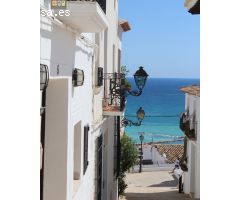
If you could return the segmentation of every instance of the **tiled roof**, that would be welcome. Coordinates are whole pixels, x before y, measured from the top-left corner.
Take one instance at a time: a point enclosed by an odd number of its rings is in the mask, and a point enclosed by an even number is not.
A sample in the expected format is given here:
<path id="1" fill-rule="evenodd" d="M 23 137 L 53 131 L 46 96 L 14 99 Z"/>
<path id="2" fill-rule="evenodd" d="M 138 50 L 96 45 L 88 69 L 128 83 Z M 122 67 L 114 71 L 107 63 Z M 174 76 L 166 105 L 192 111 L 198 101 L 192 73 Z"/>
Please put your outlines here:
<path id="1" fill-rule="evenodd" d="M 122 28 L 124 32 L 126 32 L 130 30 L 131 30 L 131 28 L 128 21 L 123 19 L 119 19 L 119 24 Z"/>
<path id="2" fill-rule="evenodd" d="M 178 157 L 179 160 L 183 155 L 184 151 L 184 145 L 182 144 L 156 144 L 155 146 L 160 154 L 162 155 L 165 154 L 168 162 L 170 163 L 174 163 Z"/>
<path id="3" fill-rule="evenodd" d="M 194 85 L 190 86 L 184 87 L 180 89 L 182 92 L 187 93 L 193 95 L 199 96 L 200 98 L 200 86 L 198 85 Z"/>
<path id="4" fill-rule="evenodd" d="M 200 0 L 185 0 L 184 6 L 188 9 L 188 13 L 189 12 L 192 14 L 200 14 Z"/>

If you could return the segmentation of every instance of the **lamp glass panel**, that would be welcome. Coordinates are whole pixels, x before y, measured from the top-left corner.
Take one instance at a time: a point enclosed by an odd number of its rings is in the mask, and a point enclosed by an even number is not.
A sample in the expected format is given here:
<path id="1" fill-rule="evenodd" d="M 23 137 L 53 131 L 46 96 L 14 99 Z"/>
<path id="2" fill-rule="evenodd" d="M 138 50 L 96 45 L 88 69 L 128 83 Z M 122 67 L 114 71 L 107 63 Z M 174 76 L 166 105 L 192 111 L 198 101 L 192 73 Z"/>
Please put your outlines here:
<path id="1" fill-rule="evenodd" d="M 84 74 L 83 70 L 77 69 L 75 69 L 73 73 L 73 82 L 74 86 L 82 86 L 84 82 Z"/>
<path id="2" fill-rule="evenodd" d="M 82 70 L 78 70 L 77 80 L 78 84 L 79 85 L 83 85 L 84 79 L 84 75 Z"/>
<path id="3" fill-rule="evenodd" d="M 47 72 L 48 74 L 46 66 L 42 65 L 40 65 L 40 89 L 42 90 L 46 87 L 47 81 Z"/>
<path id="4" fill-rule="evenodd" d="M 144 139 L 144 137 L 142 133 L 139 137 L 142 142 Z"/>
<path id="5" fill-rule="evenodd" d="M 139 90 L 142 90 L 145 85 L 146 81 L 146 78 L 148 77 L 140 76 L 134 76 L 135 82 Z"/>
<path id="6" fill-rule="evenodd" d="M 145 116 L 145 113 L 143 109 L 141 107 L 137 112 L 137 118 L 141 120 L 143 120 Z"/>

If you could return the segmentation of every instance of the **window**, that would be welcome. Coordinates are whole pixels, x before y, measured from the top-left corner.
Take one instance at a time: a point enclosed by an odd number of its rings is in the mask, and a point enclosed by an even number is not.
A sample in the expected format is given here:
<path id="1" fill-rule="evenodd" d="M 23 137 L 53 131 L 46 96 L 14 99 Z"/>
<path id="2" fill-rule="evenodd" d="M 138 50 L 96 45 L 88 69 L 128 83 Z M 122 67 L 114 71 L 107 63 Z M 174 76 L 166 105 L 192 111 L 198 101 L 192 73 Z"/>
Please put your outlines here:
<path id="1" fill-rule="evenodd" d="M 81 173 L 81 157 L 82 153 L 81 148 L 81 135 L 82 131 L 81 121 L 79 121 L 74 127 L 74 150 L 73 154 L 74 158 L 74 163 L 73 186 L 73 194 L 75 195 L 80 185 Z"/>
<path id="2" fill-rule="evenodd" d="M 98 73 L 97 80 L 97 86 L 102 86 L 103 84 L 103 68 L 102 67 L 98 67 L 97 70 L 97 75 Z"/>
<path id="3" fill-rule="evenodd" d="M 122 50 L 118 49 L 118 71 L 120 74 L 121 70 L 121 51 Z"/>
<path id="4" fill-rule="evenodd" d="M 112 65 L 114 66 L 112 66 L 113 70 L 112 72 L 115 72 L 115 45 L 113 45 L 113 61 Z"/>
<path id="5" fill-rule="evenodd" d="M 87 125 L 85 126 L 84 127 L 84 150 L 83 154 L 84 153 L 83 157 L 84 157 L 83 167 L 84 173 L 83 171 L 84 175 L 86 171 L 88 166 L 88 138 L 89 126 Z"/>

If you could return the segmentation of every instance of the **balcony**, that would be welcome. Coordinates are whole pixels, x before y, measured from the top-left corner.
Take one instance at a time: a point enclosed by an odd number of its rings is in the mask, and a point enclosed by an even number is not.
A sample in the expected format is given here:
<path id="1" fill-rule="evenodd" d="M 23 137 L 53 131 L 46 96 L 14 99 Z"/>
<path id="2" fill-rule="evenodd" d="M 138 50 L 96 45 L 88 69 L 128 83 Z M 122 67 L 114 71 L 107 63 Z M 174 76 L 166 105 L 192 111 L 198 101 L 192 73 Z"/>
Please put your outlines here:
<path id="1" fill-rule="evenodd" d="M 104 83 L 105 87 L 103 103 L 103 115 L 106 116 L 123 116 L 125 107 L 125 103 L 126 103 L 124 86 L 125 80 L 125 75 L 123 74 L 118 73 L 115 73 L 111 74 L 104 74 Z"/>
<path id="2" fill-rule="evenodd" d="M 105 14 L 106 10 L 106 0 L 69 0 L 67 1 L 66 10 L 70 10 L 70 13 L 67 17 L 66 13 L 64 14 L 58 15 L 57 18 L 61 20 L 64 23 L 77 30 L 82 33 L 86 32 L 89 33 L 95 33 L 100 32 L 104 30 L 108 27 L 108 22 Z"/>
<path id="3" fill-rule="evenodd" d="M 191 120 L 188 114 L 186 113 L 182 113 L 180 117 L 180 129 L 182 130 L 189 140 L 196 140 L 196 133 L 194 128 L 190 128 L 190 124 L 193 124 L 195 126 L 196 123 L 195 120 Z"/>

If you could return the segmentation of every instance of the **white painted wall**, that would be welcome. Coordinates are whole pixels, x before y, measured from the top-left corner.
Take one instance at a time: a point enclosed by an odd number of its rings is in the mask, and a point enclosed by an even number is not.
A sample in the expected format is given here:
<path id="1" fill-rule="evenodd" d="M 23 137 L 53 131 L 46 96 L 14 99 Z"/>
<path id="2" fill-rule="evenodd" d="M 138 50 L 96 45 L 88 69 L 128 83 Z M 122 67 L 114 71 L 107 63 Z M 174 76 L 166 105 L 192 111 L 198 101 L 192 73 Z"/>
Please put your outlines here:
<path id="1" fill-rule="evenodd" d="M 185 110 L 190 112 L 189 113 L 190 117 L 195 115 L 195 119 L 192 120 L 196 122 L 195 124 L 193 123 L 191 124 L 191 128 L 195 128 L 196 133 L 197 137 L 196 141 L 194 141 L 188 140 L 187 145 L 188 170 L 188 172 L 184 172 L 183 178 L 184 180 L 184 192 L 186 193 L 190 193 L 194 195 L 194 198 L 200 198 L 200 97 L 194 95 L 186 94 L 185 97 Z"/>
<path id="2" fill-rule="evenodd" d="M 102 37 L 101 43 L 104 47 L 104 50 L 100 51 L 100 55 L 104 54 L 103 60 L 100 60 L 100 64 L 104 65 L 104 72 L 107 73 L 119 72 L 118 65 L 118 49 L 121 44 L 118 35 L 118 1 L 112 1 L 108 0 L 106 9 L 107 9 L 106 14 L 109 25 L 108 29 L 104 32 L 104 37 Z M 104 178 L 104 191 L 103 200 L 114 200 L 118 199 L 117 190 L 117 182 L 116 178 L 114 174 L 114 160 L 113 162 L 114 154 L 114 117 L 106 117 L 106 121 L 102 126 L 106 143 L 104 144 L 105 152 L 104 156 L 106 160 Z M 115 46 L 115 48 L 112 47 Z"/>
<path id="3" fill-rule="evenodd" d="M 71 80 L 68 78 L 59 78 L 55 79 L 50 79 L 47 91 L 46 108 L 45 149 L 44 147 L 44 200 L 51 200 L 56 199 L 60 200 L 71 199 L 71 180 L 73 175 L 72 170 L 73 167 L 71 162 L 70 162 L 72 149 L 71 148 L 72 144 L 71 131 L 71 127 L 69 123 L 71 116 L 71 99 L 69 99 L 71 92 Z"/>
<path id="4" fill-rule="evenodd" d="M 161 155 L 160 154 L 157 149 L 158 148 L 153 147 L 152 150 L 152 159 L 154 164 L 166 164 L 166 158 Z"/>
<path id="5" fill-rule="evenodd" d="M 89 41 L 98 45 L 98 48 L 89 47 L 80 39 L 74 34 L 68 30 L 52 23 L 50 19 L 41 16 L 40 31 L 41 52 L 40 59 L 41 64 L 46 64 L 50 70 L 50 81 L 47 90 L 46 129 L 46 137 L 44 165 L 44 200 L 81 200 L 91 200 L 95 199 L 96 185 L 96 139 L 100 134 L 104 134 L 104 177 L 103 200 L 113 200 L 117 199 L 117 181 L 113 172 L 114 118 L 110 117 L 103 118 L 102 113 L 103 87 L 96 87 L 96 71 L 97 67 L 103 67 L 106 73 L 118 72 L 118 49 L 121 48 L 121 41 L 118 36 L 118 0 L 114 9 L 114 1 L 107 0 L 107 18 L 109 22 L 109 27 L 107 31 L 98 34 L 88 33 L 83 34 Z M 90 125 L 89 138 L 88 158 L 89 164 L 86 173 L 83 175 L 83 127 L 88 124 Z M 85 78 L 84 85 L 79 87 L 72 87 L 72 72 L 75 67 L 84 70 Z M 75 181 L 73 179 L 74 171 L 74 167 L 80 169 L 80 178 L 76 192 L 73 190 Z M 81 141 L 74 141 L 74 126 L 81 124 L 81 133 L 75 138 Z M 81 146 L 75 149 L 81 151 L 81 158 L 75 159 L 79 154 L 74 153 L 74 144 Z M 48 5 L 48 1 L 45 1 L 45 6 Z M 113 44 L 116 50 L 113 53 Z"/>
<path id="6" fill-rule="evenodd" d="M 83 132 L 83 127 L 88 124 L 91 126 L 93 115 L 92 110 L 93 106 L 92 101 L 93 92 L 92 87 L 92 72 L 94 49 L 87 46 L 71 32 L 54 24 L 48 19 L 44 17 L 41 17 L 41 58 L 40 63 L 47 64 L 50 69 L 50 76 L 52 81 L 62 76 L 67 77 L 68 83 L 68 89 L 67 91 L 62 87 L 58 88 L 64 94 L 67 92 L 67 95 L 56 97 L 55 91 L 57 87 L 51 88 L 51 81 L 49 86 L 47 89 L 47 102 L 52 99 L 55 101 L 46 109 L 46 115 L 54 108 L 54 104 L 59 105 L 60 100 L 64 100 L 68 109 L 69 117 L 65 116 L 64 120 L 60 121 L 61 117 L 56 109 L 51 113 L 54 117 L 46 119 L 46 135 L 50 134 L 54 136 L 53 140 L 59 145 L 58 151 L 46 151 L 53 148 L 50 138 L 46 138 L 45 152 L 46 172 L 44 176 L 45 199 L 43 200 L 62 199 L 72 199 L 73 195 L 73 187 L 74 183 L 73 178 L 73 168 L 74 130 L 74 126 L 81 121 L 82 134 Z M 83 156 L 79 159 L 81 167 L 80 182 L 79 190 L 75 194 L 74 199 L 81 199 L 86 200 L 93 199 L 94 191 L 94 165 L 95 155 L 92 135 L 89 133 L 89 165 L 84 176 L 83 173 Z M 72 87 L 72 71 L 75 67 L 84 70 L 85 78 L 84 85 L 79 87 Z M 64 124 L 69 127 L 68 130 L 61 129 L 64 131 L 65 141 L 67 146 L 63 148 L 59 135 L 59 130 L 49 129 L 48 126 L 53 127 L 63 126 Z M 54 165 L 54 168 L 59 168 L 63 167 L 62 171 L 68 172 L 64 174 L 63 172 L 56 175 L 53 173 L 47 173 Z M 86 33 L 85 36 L 94 43 L 94 34 Z M 61 159 L 64 164 L 59 167 L 59 163 L 55 160 L 52 157 Z M 65 182 L 61 181 L 64 185 L 57 187 L 62 177 L 65 177 Z M 81 152 L 83 152 L 83 134 L 81 136 Z M 63 108 L 62 106 L 57 108 L 61 111 Z M 65 159 L 61 156 L 65 154 Z M 47 157 L 51 154 L 51 159 Z M 57 198 L 52 197 L 57 194 Z M 89 188 L 90 184 L 93 186 Z"/>
<path id="7" fill-rule="evenodd" d="M 152 150 L 151 145 L 143 145 L 143 160 L 152 160 L 152 151 L 151 148 Z"/>

